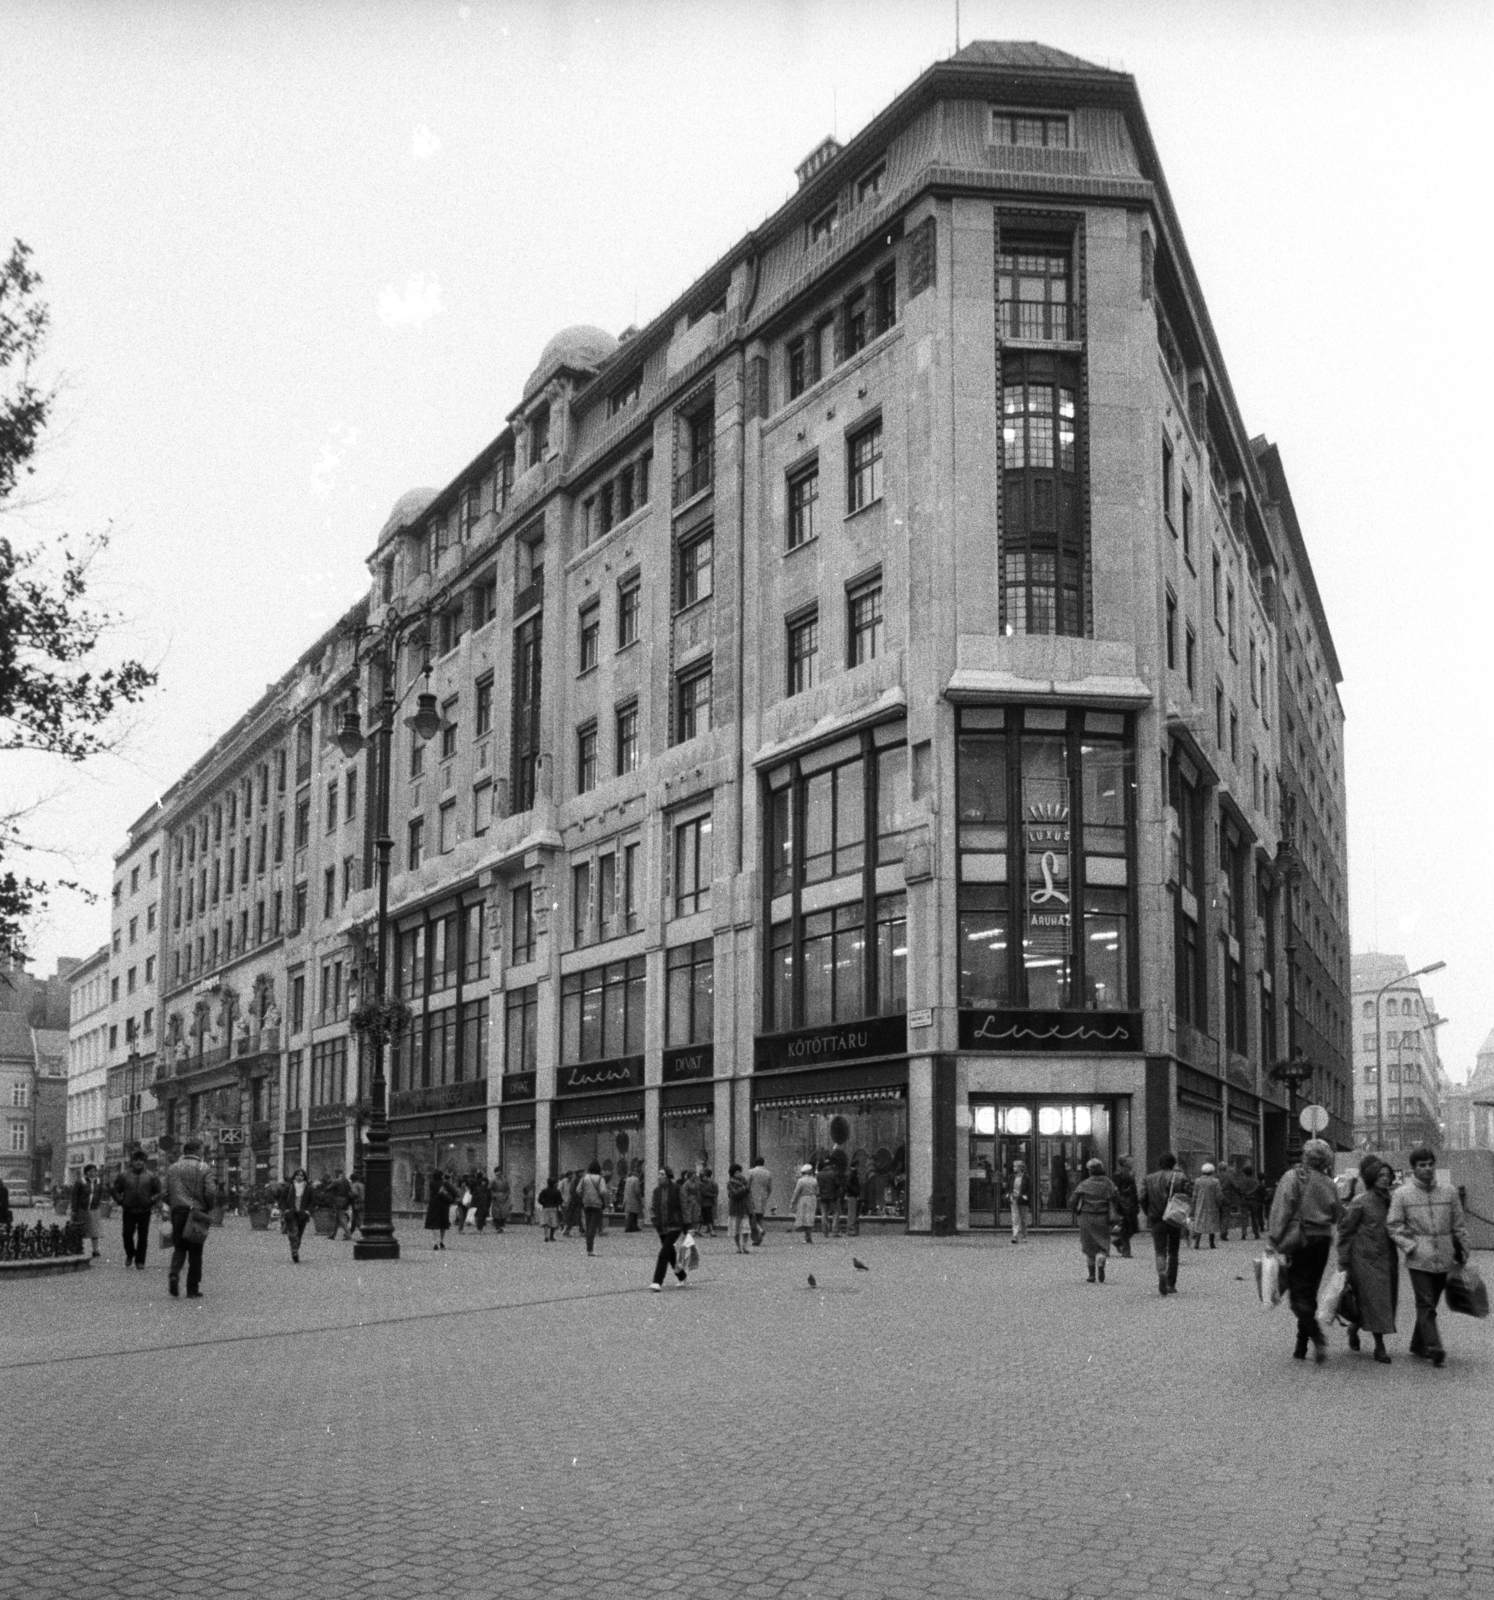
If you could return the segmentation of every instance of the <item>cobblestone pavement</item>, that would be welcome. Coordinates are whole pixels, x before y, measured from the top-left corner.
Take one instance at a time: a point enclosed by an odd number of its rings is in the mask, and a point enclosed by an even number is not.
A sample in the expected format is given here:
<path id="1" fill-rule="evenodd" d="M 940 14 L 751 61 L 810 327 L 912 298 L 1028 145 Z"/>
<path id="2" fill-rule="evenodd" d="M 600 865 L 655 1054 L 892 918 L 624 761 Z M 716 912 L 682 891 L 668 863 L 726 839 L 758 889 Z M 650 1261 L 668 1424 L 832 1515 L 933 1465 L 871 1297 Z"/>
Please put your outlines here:
<path id="1" fill-rule="evenodd" d="M 445 1254 L 408 1226 L 400 1263 L 357 1265 L 348 1246 L 309 1237 L 297 1267 L 279 1238 L 233 1221 L 209 1240 L 203 1301 L 169 1300 L 161 1255 L 142 1273 L 124 1270 L 117 1242 L 90 1273 L 0 1286 L 0 1598 L 469 1596 L 904 1597 L 1298 1596 L 1322 1600 L 1494 1597 L 1494 1324 L 1443 1315 L 1450 1360 L 1441 1373 L 1406 1356 L 1405 1301 L 1391 1368 L 1349 1353 L 1338 1330 L 1326 1367 L 1292 1362 L 1289 1313 L 1258 1305 L 1244 1245 L 1186 1254 L 1177 1298 L 1159 1298 L 1148 1252 L 1112 1263 L 1108 1285 L 1088 1287 L 1073 1236 L 945 1241 L 875 1236 L 806 1245 L 781 1231 L 745 1260 L 718 1236 L 687 1288 L 648 1293 L 653 1237 L 608 1232 L 591 1260 L 577 1239 L 546 1245 L 535 1228 L 453 1237 Z"/>

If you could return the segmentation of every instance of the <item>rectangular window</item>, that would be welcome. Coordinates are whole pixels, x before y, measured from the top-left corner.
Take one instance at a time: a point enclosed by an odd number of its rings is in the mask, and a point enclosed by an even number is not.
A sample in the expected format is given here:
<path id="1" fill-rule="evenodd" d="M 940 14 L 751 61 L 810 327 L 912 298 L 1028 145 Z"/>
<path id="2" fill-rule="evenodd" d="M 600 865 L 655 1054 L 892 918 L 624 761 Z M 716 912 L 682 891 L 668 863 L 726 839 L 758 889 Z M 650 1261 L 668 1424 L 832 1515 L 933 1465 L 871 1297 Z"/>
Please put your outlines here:
<path id="1" fill-rule="evenodd" d="M 708 528 L 704 533 L 692 537 L 679 545 L 677 559 L 677 609 L 682 610 L 711 595 L 713 591 L 713 532 Z"/>
<path id="2" fill-rule="evenodd" d="M 1002 439 L 1004 511 L 1002 531 L 1002 622 L 1006 634 L 1081 634 L 1084 622 L 1082 595 L 1083 529 L 1079 508 L 1077 366 L 1067 358 L 1018 354 L 1004 360 Z M 1055 371 L 1063 381 L 1052 382 Z"/>
<path id="3" fill-rule="evenodd" d="M 496 574 L 490 574 L 475 583 L 472 588 L 472 626 L 474 631 L 482 628 L 493 620 L 497 611 L 497 585 Z"/>
<path id="4" fill-rule="evenodd" d="M 714 940 L 705 939 L 668 950 L 666 976 L 666 1045 L 673 1046 L 711 1042 L 714 1034 Z"/>
<path id="5" fill-rule="evenodd" d="M 1226 636 L 1228 649 L 1232 657 L 1237 658 L 1236 631 L 1235 627 L 1236 613 L 1236 602 L 1235 589 L 1232 580 L 1226 580 Z"/>
<path id="6" fill-rule="evenodd" d="M 456 800 L 452 799 L 441 803 L 438 812 L 438 852 L 443 855 L 453 850 L 457 841 L 457 819 Z"/>
<path id="7" fill-rule="evenodd" d="M 635 931 L 640 923 L 639 901 L 641 886 L 639 875 L 641 854 L 641 845 L 635 841 L 624 845 L 621 890 L 623 906 L 620 916 L 623 931 Z"/>
<path id="8" fill-rule="evenodd" d="M 871 306 L 870 297 L 864 286 L 853 291 L 844 302 L 842 313 L 843 321 L 843 352 L 847 358 L 859 352 L 869 342 L 871 323 Z"/>
<path id="9" fill-rule="evenodd" d="M 306 927 L 307 915 L 308 886 L 305 882 L 295 885 L 293 896 L 293 920 L 292 933 L 299 933 Z"/>
<path id="10" fill-rule="evenodd" d="M 417 817 L 410 820 L 407 830 L 407 869 L 412 871 L 417 869 L 422 865 L 424 850 L 424 821 L 422 817 Z"/>
<path id="11" fill-rule="evenodd" d="M 618 649 L 625 648 L 638 640 L 641 608 L 641 582 L 636 574 L 620 581 L 618 591 Z"/>
<path id="12" fill-rule="evenodd" d="M 884 653 L 883 631 L 884 625 L 882 577 L 879 572 L 875 577 L 860 582 L 847 590 L 847 657 L 849 666 L 854 667 L 877 658 Z"/>
<path id="13" fill-rule="evenodd" d="M 581 608 L 579 614 L 579 673 L 584 674 L 592 670 L 598 665 L 601 609 L 599 600 L 593 600 Z"/>
<path id="14" fill-rule="evenodd" d="M 1177 603 L 1175 595 L 1168 589 L 1165 599 L 1165 635 L 1166 663 L 1169 670 L 1177 670 Z"/>
<path id="15" fill-rule="evenodd" d="M 1185 677 L 1188 690 L 1196 692 L 1197 642 L 1194 628 L 1189 623 L 1185 630 Z"/>
<path id="16" fill-rule="evenodd" d="M 1067 116 L 993 111 L 991 122 L 991 139 L 993 143 L 1006 146 L 1030 146 L 1064 149 L 1070 148 L 1069 123 Z"/>
<path id="17" fill-rule="evenodd" d="M 510 903 L 510 965 L 524 965 L 535 957 L 535 927 L 533 913 L 533 890 L 528 882 L 515 887 L 511 892 Z"/>
<path id="18" fill-rule="evenodd" d="M 1164 516 L 1171 527 L 1173 517 L 1173 449 L 1169 440 L 1164 436 L 1162 443 L 1162 501 Z"/>
<path id="19" fill-rule="evenodd" d="M 474 730 L 477 737 L 482 737 L 492 730 L 493 684 L 492 675 L 488 675 L 475 685 L 475 725 Z"/>
<path id="20" fill-rule="evenodd" d="M 788 481 L 787 545 L 790 550 L 796 549 L 816 537 L 816 515 L 818 496 L 818 463 L 794 473 Z"/>
<path id="21" fill-rule="evenodd" d="M 788 394 L 790 399 L 796 398 L 808 388 L 813 380 L 810 376 L 812 361 L 812 352 L 809 336 L 803 334 L 789 342 L 786 348 L 787 360 Z"/>
<path id="22" fill-rule="evenodd" d="M 342 900 L 345 905 L 350 895 L 360 889 L 357 857 L 350 855 L 343 858 L 342 867 Z M 260 906 L 262 924 L 263 902 Z"/>
<path id="23" fill-rule="evenodd" d="M 440 756 L 443 761 L 455 755 L 459 733 L 458 710 L 458 697 L 451 697 L 441 704 Z"/>
<path id="24" fill-rule="evenodd" d="M 639 745 L 638 710 L 636 702 L 617 708 L 615 730 L 615 772 L 620 775 L 638 770 L 640 756 Z"/>
<path id="25" fill-rule="evenodd" d="M 886 163 L 883 161 L 878 163 L 858 180 L 856 186 L 856 203 L 860 205 L 869 201 L 875 202 L 883 194 L 886 183 Z"/>
<path id="26" fill-rule="evenodd" d="M 1181 487 L 1181 509 L 1183 553 L 1191 565 L 1193 552 L 1192 547 L 1192 491 L 1185 481 Z"/>
<path id="27" fill-rule="evenodd" d="M 1010 340 L 1039 341 L 1066 341 L 1076 336 L 1070 317 L 1070 271 L 1068 251 L 1031 245 L 1018 245 L 997 253 L 997 297 L 1003 338 Z"/>
<path id="28" fill-rule="evenodd" d="M 786 625 L 787 635 L 787 658 L 786 692 L 790 697 L 811 688 L 816 683 L 818 647 L 818 615 L 816 610 L 789 620 Z"/>
<path id="29" fill-rule="evenodd" d="M 599 940 L 605 941 L 613 937 L 615 933 L 617 880 L 616 876 L 617 856 L 613 850 L 598 856 L 597 915 Z"/>
<path id="30" fill-rule="evenodd" d="M 709 730 L 711 726 L 711 706 L 712 674 L 709 663 L 702 668 L 694 668 L 677 678 L 676 701 L 676 743 L 684 742 Z"/>
<path id="31" fill-rule="evenodd" d="M 586 793 L 595 787 L 597 782 L 597 724 L 591 721 L 577 731 L 576 778 L 578 793 Z"/>
<path id="32" fill-rule="evenodd" d="M 536 1071 L 537 1061 L 538 987 L 531 985 L 507 992 L 505 1004 L 505 1072 L 511 1074 Z"/>
<path id="33" fill-rule="evenodd" d="M 567 1063 L 606 1059 L 642 1053 L 646 993 L 644 958 L 637 957 L 565 976 L 562 980 L 561 1011 L 561 1062 Z"/>
<path id="34" fill-rule="evenodd" d="M 486 833 L 493 819 L 493 799 L 494 787 L 491 779 L 483 779 L 474 785 L 472 808 L 472 833 L 474 837 L 481 837 Z"/>
<path id="35" fill-rule="evenodd" d="M 419 734 L 411 730 L 409 756 L 409 778 L 414 779 L 420 777 L 424 770 L 424 758 L 425 742 Z"/>
<path id="36" fill-rule="evenodd" d="M 878 336 L 897 324 L 896 272 L 895 265 L 888 265 L 877 273 L 873 286 L 874 304 L 874 331 Z"/>
<path id="37" fill-rule="evenodd" d="M 325 831 L 330 833 L 335 831 L 338 823 L 338 785 L 336 780 L 332 780 L 327 786 L 325 798 Z"/>
<path id="38" fill-rule="evenodd" d="M 883 475 L 882 425 L 880 419 L 848 440 L 848 512 L 854 513 L 881 499 L 883 492 Z"/>
<path id="39" fill-rule="evenodd" d="M 812 219 L 809 225 L 809 243 L 813 245 L 830 237 L 838 229 L 838 207 L 833 203 Z"/>
<path id="40" fill-rule="evenodd" d="M 571 922 L 573 947 L 582 947 L 592 941 L 591 896 L 591 864 L 589 860 L 571 866 Z"/>
<path id="41" fill-rule="evenodd" d="M 709 908 L 713 873 L 712 850 L 712 819 L 710 813 L 676 824 L 674 831 L 674 915 L 679 917 Z"/>
<path id="42" fill-rule="evenodd" d="M 1223 626 L 1222 561 L 1217 551 L 1212 554 L 1212 601 L 1213 617 L 1218 628 L 1222 632 Z"/>

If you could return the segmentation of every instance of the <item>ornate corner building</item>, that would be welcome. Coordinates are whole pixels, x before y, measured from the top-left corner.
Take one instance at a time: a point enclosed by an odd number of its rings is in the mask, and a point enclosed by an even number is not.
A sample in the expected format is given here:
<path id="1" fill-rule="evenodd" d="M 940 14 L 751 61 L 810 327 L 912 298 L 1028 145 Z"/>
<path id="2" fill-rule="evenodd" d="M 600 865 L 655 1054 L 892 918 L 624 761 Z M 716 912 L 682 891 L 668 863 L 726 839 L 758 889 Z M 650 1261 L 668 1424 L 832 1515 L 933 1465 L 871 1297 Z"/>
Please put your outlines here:
<path id="1" fill-rule="evenodd" d="M 1066 1221 L 1068 1190 L 1088 1157 L 1282 1164 L 1288 1105 L 1270 1070 L 1293 1042 L 1305 1047 L 1345 1145 L 1352 1091 L 1344 1062 L 1341 718 L 1330 681 L 1321 706 L 1334 756 L 1307 776 L 1289 752 L 1284 597 L 1311 596 L 1303 650 L 1336 682 L 1330 641 L 1276 451 L 1254 447 L 1240 417 L 1132 79 L 1040 46 L 980 43 L 931 68 L 846 146 L 827 140 L 800 166 L 798 192 L 641 330 L 568 329 L 549 342 L 498 437 L 444 487 L 403 495 L 375 541 L 368 598 L 303 657 L 140 824 L 160 839 L 159 996 L 152 1086 L 167 1139 L 200 1130 L 243 1180 L 355 1165 L 370 1075 L 347 1018 L 371 983 L 378 744 L 345 757 L 338 729 L 385 693 L 357 641 L 401 618 L 392 692 L 432 696 L 440 728 L 428 739 L 396 723 L 390 762 L 389 986 L 414 1013 L 391 1058 L 389 1112 L 397 1207 L 419 1206 L 431 1168 L 506 1168 L 515 1200 L 552 1170 L 765 1159 L 778 1175 L 839 1149 L 860 1174 L 863 1213 L 920 1231 L 996 1225 L 1012 1163 L 1026 1160 L 1041 1220 Z M 1334 871 L 1289 927 L 1284 825 L 1318 787 Z"/>

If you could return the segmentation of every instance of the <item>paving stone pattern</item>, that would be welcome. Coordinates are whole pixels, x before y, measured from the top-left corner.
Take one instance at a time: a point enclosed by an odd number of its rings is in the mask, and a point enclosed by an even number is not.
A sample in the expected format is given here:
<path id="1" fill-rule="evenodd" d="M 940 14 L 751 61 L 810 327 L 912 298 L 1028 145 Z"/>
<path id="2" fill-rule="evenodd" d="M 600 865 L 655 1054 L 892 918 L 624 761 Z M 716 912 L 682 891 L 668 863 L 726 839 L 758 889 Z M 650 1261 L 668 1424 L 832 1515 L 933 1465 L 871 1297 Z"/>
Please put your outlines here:
<path id="1" fill-rule="evenodd" d="M 1159 1298 L 1148 1253 L 1112 1262 L 1107 1286 L 1087 1286 L 1075 1238 L 861 1239 L 805 1244 L 780 1231 L 747 1260 L 717 1237 L 688 1288 L 648 1292 L 653 1237 L 608 1232 L 590 1260 L 578 1239 L 545 1244 L 536 1228 L 452 1237 L 444 1254 L 410 1228 L 398 1264 L 355 1264 L 348 1245 L 308 1237 L 297 1267 L 280 1238 L 232 1221 L 208 1242 L 203 1300 L 168 1299 L 162 1255 L 143 1274 L 123 1268 L 117 1242 L 88 1274 L 6 1285 L 0 1303 L 0 1417 L 7 1492 L 0 1499 L 0 1600 L 244 1595 L 319 1600 L 374 1596 L 876 1597 L 987 1595 L 1035 1600 L 1214 1596 L 1366 1599 L 1494 1597 L 1494 1324 L 1443 1315 L 1450 1360 L 1441 1373 L 1405 1355 L 1408 1293 L 1389 1368 L 1348 1352 L 1338 1329 L 1326 1367 L 1292 1362 L 1290 1315 L 1258 1305 L 1243 1245 L 1185 1254 L 1178 1297 Z"/>

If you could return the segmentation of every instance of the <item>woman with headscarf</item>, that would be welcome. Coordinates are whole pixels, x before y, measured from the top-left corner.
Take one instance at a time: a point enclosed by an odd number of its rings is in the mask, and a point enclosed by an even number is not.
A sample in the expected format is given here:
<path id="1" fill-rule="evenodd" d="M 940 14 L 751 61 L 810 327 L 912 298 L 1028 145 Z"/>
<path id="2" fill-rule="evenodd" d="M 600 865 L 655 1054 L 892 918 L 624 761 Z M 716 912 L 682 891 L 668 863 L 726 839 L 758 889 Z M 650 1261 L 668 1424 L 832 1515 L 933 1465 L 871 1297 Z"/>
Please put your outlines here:
<path id="1" fill-rule="evenodd" d="M 795 1220 L 794 1227 L 803 1232 L 806 1243 L 812 1243 L 812 1239 L 819 1197 L 819 1189 L 812 1165 L 807 1163 L 800 1167 L 798 1179 L 790 1201 Z"/>
<path id="2" fill-rule="evenodd" d="M 423 1228 L 437 1234 L 437 1240 L 433 1245 L 433 1250 L 445 1250 L 445 1233 L 450 1224 L 450 1210 L 456 1198 L 456 1190 L 443 1171 L 436 1170 L 431 1173 L 429 1195 Z"/>
<path id="3" fill-rule="evenodd" d="M 1200 1177 L 1195 1183 L 1192 1205 L 1191 1229 L 1193 1236 L 1193 1248 L 1198 1249 L 1201 1238 L 1207 1232 L 1210 1248 L 1216 1248 L 1216 1235 L 1223 1230 L 1223 1192 L 1214 1164 L 1206 1162 L 1202 1165 Z"/>
<path id="4" fill-rule="evenodd" d="M 1304 1143 L 1300 1164 L 1285 1174 L 1275 1188 L 1268 1237 L 1272 1248 L 1287 1259 L 1286 1279 L 1290 1303 L 1298 1325 L 1294 1359 L 1305 1361 L 1310 1344 L 1317 1364 L 1326 1361 L 1326 1342 L 1316 1317 L 1318 1288 L 1332 1248 L 1333 1233 L 1344 1209 L 1330 1175 L 1333 1151 L 1326 1142 L 1312 1138 Z"/>
<path id="5" fill-rule="evenodd" d="M 1081 1249 L 1088 1266 L 1088 1282 L 1105 1282 L 1105 1263 L 1110 1251 L 1112 1217 L 1119 1214 L 1120 1195 L 1115 1185 L 1105 1176 L 1103 1164 L 1097 1159 L 1090 1159 L 1086 1168 L 1087 1175 L 1072 1191 L 1070 1203 L 1078 1224 Z"/>
<path id="6" fill-rule="evenodd" d="M 1345 1271 L 1354 1293 L 1356 1317 L 1349 1322 L 1348 1341 L 1351 1350 L 1360 1350 L 1360 1329 L 1373 1334 L 1375 1362 L 1389 1365 L 1391 1358 L 1384 1347 L 1384 1335 L 1395 1331 L 1399 1270 L 1398 1253 L 1386 1227 L 1391 1187 L 1391 1169 L 1375 1155 L 1365 1155 L 1358 1168 L 1363 1185 L 1347 1207 L 1339 1226 L 1337 1256 L 1338 1269 Z"/>

